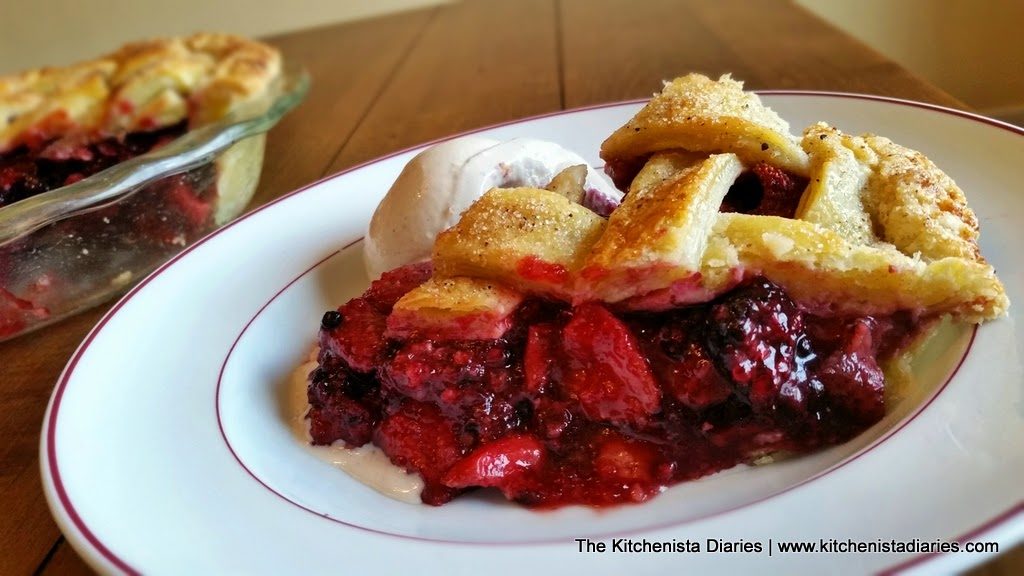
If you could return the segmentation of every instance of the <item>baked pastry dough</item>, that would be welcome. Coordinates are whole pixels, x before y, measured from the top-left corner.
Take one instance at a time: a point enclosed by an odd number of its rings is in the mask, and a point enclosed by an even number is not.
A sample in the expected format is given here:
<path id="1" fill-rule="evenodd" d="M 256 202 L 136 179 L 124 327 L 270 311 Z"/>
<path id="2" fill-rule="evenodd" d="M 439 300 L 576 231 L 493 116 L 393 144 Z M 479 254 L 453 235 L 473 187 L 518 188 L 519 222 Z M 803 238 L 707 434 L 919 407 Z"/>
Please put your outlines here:
<path id="1" fill-rule="evenodd" d="M 977 241 L 979 234 L 979 224 L 963 193 L 952 179 L 921 153 L 896 144 L 884 137 L 866 135 L 863 141 L 877 154 L 878 162 L 873 167 L 872 179 L 863 196 L 865 205 L 881 233 L 882 239 L 893 244 L 903 252 L 909 254 L 918 254 L 928 260 L 949 257 L 982 261 Z"/>
<path id="2" fill-rule="evenodd" d="M 440 339 L 491 339 L 501 337 L 509 327 L 510 316 L 523 299 L 523 295 L 516 291 L 496 283 L 465 277 L 433 278 L 407 293 L 395 304 L 387 320 L 387 335 L 394 338 L 406 338 L 417 333 L 426 333 Z"/>
<path id="3" fill-rule="evenodd" d="M 726 74 L 716 82 L 701 74 L 690 74 L 666 83 L 662 92 L 656 95 L 636 116 L 606 139 L 601 147 L 601 158 L 610 164 L 630 163 L 660 151 L 675 149 L 708 153 L 733 152 L 746 163 L 767 162 L 802 176 L 806 175 L 809 167 L 807 154 L 801 149 L 798 139 L 789 133 L 789 125 L 773 111 L 763 105 L 756 94 L 743 91 L 743 85 Z"/>
<path id="4" fill-rule="evenodd" d="M 458 224 L 439 235 L 435 243 L 433 260 L 436 274 L 440 276 L 470 276 L 503 282 L 524 292 L 547 295 L 569 300 L 575 293 L 576 274 L 594 243 L 601 235 L 605 227 L 605 220 L 589 210 L 552 191 L 528 188 L 492 189 L 473 204 L 462 216 Z"/>
<path id="5" fill-rule="evenodd" d="M 742 170 L 742 165 L 735 154 L 718 154 L 681 170 L 653 186 L 638 186 L 628 194 L 624 202 L 610 215 L 607 228 L 591 249 L 582 273 L 583 281 L 576 283 L 576 300 L 591 299 L 615 302 L 631 296 L 662 288 L 699 272 L 703 255 L 722 200 Z"/>
<path id="6" fill-rule="evenodd" d="M 604 143 L 605 158 L 651 156 L 630 186 L 630 194 L 606 222 L 557 195 L 537 189 L 493 190 L 466 211 L 458 224 L 438 238 L 433 258 L 439 276 L 466 275 L 501 282 L 523 293 L 557 297 L 575 303 L 597 300 L 635 310 L 656 310 L 710 300 L 751 276 L 764 276 L 782 287 L 804 306 L 822 313 L 873 315 L 906 310 L 925 315 L 950 314 L 963 321 L 979 322 L 1003 315 L 1009 305 L 1003 286 L 978 251 L 978 222 L 957 185 L 923 155 L 876 136 L 850 137 L 823 123 L 807 128 L 799 155 L 789 146 L 785 123 L 726 76 L 717 83 L 693 74 L 665 85 L 667 89 Z M 803 169 L 810 179 L 793 218 L 748 214 L 718 213 L 724 197 L 744 167 L 770 159 L 786 170 Z M 774 154 L 755 154 L 749 144 L 758 139 L 776 143 Z M 683 147 L 687 151 L 656 153 L 660 147 Z M 707 156 L 704 151 L 727 152 Z"/>
<path id="7" fill-rule="evenodd" d="M 96 60 L 61 68 L 44 68 L 0 78 L 0 153 L 22 146 L 72 135 L 113 135 L 168 126 L 187 120 L 192 127 L 209 123 L 248 103 L 260 100 L 274 89 L 274 84 L 281 74 L 281 56 L 275 49 L 265 44 L 232 35 L 204 33 L 182 38 L 171 38 L 132 43 Z"/>
<path id="8" fill-rule="evenodd" d="M 822 122 L 806 129 L 801 147 L 810 155 L 812 177 L 803 195 L 794 217 L 798 219 L 819 224 L 840 234 L 855 244 L 869 244 L 877 242 L 870 216 L 864 208 L 863 195 L 872 173 L 871 166 L 877 162 L 877 156 L 861 139 L 844 135 Z"/>
<path id="9" fill-rule="evenodd" d="M 840 234 L 812 223 L 786 218 L 740 214 L 721 214 L 716 221 L 702 267 L 703 288 L 717 294 L 731 287 L 735 273 L 763 275 L 786 289 L 794 299 L 812 310 L 844 314 L 885 314 L 904 309 L 925 313 L 949 314 L 968 322 L 981 322 L 1004 314 L 1008 303 L 1003 287 L 989 264 L 970 259 L 947 257 L 928 262 L 902 253 L 892 245 L 882 244 L 875 246 L 854 244 Z"/>
<path id="10" fill-rule="evenodd" d="M 916 254 L 926 260 L 954 257 L 978 260 L 982 258 L 977 243 L 979 230 L 977 218 L 967 204 L 966 197 L 954 181 L 921 153 L 896 144 L 886 138 L 873 135 L 852 137 L 824 123 L 819 123 L 806 129 L 802 145 L 811 157 L 813 176 L 795 215 L 797 219 L 815 222 L 838 232 L 855 244 L 866 244 L 882 241 L 892 244 L 905 254 Z"/>

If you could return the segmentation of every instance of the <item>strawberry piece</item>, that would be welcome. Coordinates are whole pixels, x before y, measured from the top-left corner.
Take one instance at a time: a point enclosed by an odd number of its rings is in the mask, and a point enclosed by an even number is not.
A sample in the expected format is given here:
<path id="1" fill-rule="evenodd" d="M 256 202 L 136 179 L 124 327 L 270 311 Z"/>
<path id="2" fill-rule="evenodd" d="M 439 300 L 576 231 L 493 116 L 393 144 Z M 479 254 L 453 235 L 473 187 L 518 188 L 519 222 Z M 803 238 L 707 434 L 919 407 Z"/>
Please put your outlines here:
<path id="1" fill-rule="evenodd" d="M 177 176 L 168 182 L 164 192 L 166 201 L 170 210 L 181 215 L 185 218 L 188 230 L 201 230 L 209 220 L 212 210 L 212 205 L 202 200 L 196 196 L 193 187 L 188 184 L 183 177 Z"/>
<path id="2" fill-rule="evenodd" d="M 387 343 L 384 336 L 386 317 L 364 298 L 355 298 L 337 309 L 341 320 L 332 328 L 322 328 L 319 335 L 320 351 L 319 361 L 321 365 L 330 365 L 332 357 L 342 359 L 348 368 L 357 372 L 366 373 L 372 372 L 382 362 Z"/>
<path id="3" fill-rule="evenodd" d="M 523 362 L 526 391 L 534 396 L 543 394 L 551 377 L 551 371 L 555 367 L 560 334 L 557 326 L 549 324 L 538 324 L 529 327 Z"/>
<path id="4" fill-rule="evenodd" d="M 73 184 L 86 178 L 86 175 L 82 173 L 72 173 L 65 178 L 63 185 L 66 186 Z"/>
<path id="5" fill-rule="evenodd" d="M 420 497 L 425 504 L 440 505 L 451 500 L 457 494 L 457 490 L 443 484 L 441 480 L 448 470 L 462 455 L 451 423 L 444 418 L 436 406 L 410 400 L 404 404 L 393 414 L 384 419 L 374 434 L 374 443 L 386 453 L 394 464 L 422 476 L 424 481 L 424 490 Z"/>
<path id="6" fill-rule="evenodd" d="M 796 212 L 802 194 L 807 184 L 807 180 L 785 171 L 780 168 L 762 162 L 755 165 L 752 170 L 760 182 L 763 191 L 761 201 L 756 213 L 766 215 L 792 218 Z"/>
<path id="7" fill-rule="evenodd" d="M 383 313 L 388 314 L 396 302 L 404 295 L 422 284 L 432 276 L 433 270 L 432 263 L 428 262 L 410 264 L 385 273 L 377 280 L 372 283 L 370 287 L 362 296 Z"/>
<path id="8" fill-rule="evenodd" d="M 540 464 L 544 454 L 544 447 L 535 437 L 528 435 L 510 435 L 479 447 L 471 453 L 454 464 L 443 477 L 443 483 L 451 488 L 484 487 L 497 487 L 511 499 L 525 487 L 524 476 Z"/>
<path id="9" fill-rule="evenodd" d="M 563 349 L 566 359 L 564 383 L 569 394 L 579 402 L 585 414 L 592 419 L 642 426 L 660 408 L 661 394 L 646 360 L 640 353 L 638 342 L 626 326 L 601 305 L 589 302 L 576 308 L 570 321 L 563 330 Z"/>
<path id="10" fill-rule="evenodd" d="M 794 447 L 791 437 L 780 427 L 763 418 L 749 418 L 730 422 L 720 426 L 710 426 L 704 432 L 710 443 L 723 453 L 732 452 L 737 454 L 741 460 L 755 459 L 768 453 Z"/>
<path id="11" fill-rule="evenodd" d="M 871 319 L 861 318 L 852 322 L 852 326 L 847 328 L 848 340 L 822 362 L 819 375 L 831 404 L 843 410 L 848 416 L 861 423 L 870 424 L 882 418 L 885 414 L 884 395 L 884 376 L 876 360 L 872 332 L 875 323 Z"/>
<path id="12" fill-rule="evenodd" d="M 687 339 L 673 349 L 673 354 L 659 358 L 659 362 L 654 363 L 656 372 L 668 393 L 682 404 L 695 410 L 702 410 L 723 402 L 732 395 L 732 388 L 718 372 L 703 346 L 695 340 Z"/>
<path id="13" fill-rule="evenodd" d="M 17 333 L 27 327 L 30 321 L 44 319 L 49 316 L 49 312 L 46 308 L 36 306 L 32 302 L 18 297 L 4 289 L 0 287 L 0 337 L 6 337 Z"/>
<path id="14" fill-rule="evenodd" d="M 779 191 L 794 191 L 800 188 L 801 178 L 786 171 L 778 167 L 762 162 L 754 166 L 752 170 L 759 180 L 764 188 Z"/>

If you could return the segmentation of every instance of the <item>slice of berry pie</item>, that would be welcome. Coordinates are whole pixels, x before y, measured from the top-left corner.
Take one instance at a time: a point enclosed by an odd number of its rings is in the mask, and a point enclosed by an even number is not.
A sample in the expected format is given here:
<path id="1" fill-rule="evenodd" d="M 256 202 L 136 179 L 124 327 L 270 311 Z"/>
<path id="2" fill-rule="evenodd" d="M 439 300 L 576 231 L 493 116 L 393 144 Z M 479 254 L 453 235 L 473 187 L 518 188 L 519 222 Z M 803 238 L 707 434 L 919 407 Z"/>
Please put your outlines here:
<path id="1" fill-rule="evenodd" d="M 432 262 L 413 264 L 385 274 L 364 294 L 323 316 L 318 362 L 308 388 L 313 443 L 377 444 L 397 465 L 424 477 L 423 501 L 437 506 L 474 487 L 496 488 L 511 500 L 531 506 L 604 505 L 647 500 L 669 485 L 735 466 L 814 450 L 849 440 L 883 418 L 887 409 L 886 377 L 943 317 L 974 324 L 1001 316 L 1009 305 L 1002 286 L 979 252 L 977 221 L 954 182 L 920 154 L 876 136 L 851 137 L 823 123 L 808 128 L 801 140 L 789 135 L 787 124 L 733 80 L 690 75 L 676 80 L 603 144 L 602 156 L 629 194 L 607 219 L 570 200 L 574 195 L 533 188 L 491 189 L 436 239 Z"/>

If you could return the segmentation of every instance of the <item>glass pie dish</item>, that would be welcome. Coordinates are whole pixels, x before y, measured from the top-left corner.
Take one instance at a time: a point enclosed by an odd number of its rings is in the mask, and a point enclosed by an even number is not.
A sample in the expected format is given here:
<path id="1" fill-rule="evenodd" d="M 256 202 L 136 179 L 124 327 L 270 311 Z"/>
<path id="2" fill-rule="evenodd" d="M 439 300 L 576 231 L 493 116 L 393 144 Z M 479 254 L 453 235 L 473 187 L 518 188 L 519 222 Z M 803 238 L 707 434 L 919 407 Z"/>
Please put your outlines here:
<path id="1" fill-rule="evenodd" d="M 122 292 L 185 247 L 239 215 L 250 200 L 258 183 L 263 159 L 266 132 L 302 100 L 308 90 L 309 76 L 301 69 L 288 66 L 268 95 L 241 107 L 212 123 L 184 132 L 183 127 L 173 127 L 144 136 L 161 140 L 144 142 L 122 141 L 117 146 L 137 146 L 150 150 L 67 185 L 0 206 L 0 341 L 7 340 L 92 307 Z"/>

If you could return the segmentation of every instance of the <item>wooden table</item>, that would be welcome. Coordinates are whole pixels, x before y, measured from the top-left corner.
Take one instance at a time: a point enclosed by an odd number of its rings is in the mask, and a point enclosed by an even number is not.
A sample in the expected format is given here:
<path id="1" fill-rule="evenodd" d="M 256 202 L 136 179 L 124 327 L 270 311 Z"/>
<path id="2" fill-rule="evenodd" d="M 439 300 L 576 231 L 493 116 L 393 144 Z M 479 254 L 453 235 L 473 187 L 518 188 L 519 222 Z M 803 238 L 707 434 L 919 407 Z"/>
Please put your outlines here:
<path id="1" fill-rule="evenodd" d="M 536 114 L 597 103 L 649 96 L 665 78 L 694 70 L 714 75 L 729 72 L 752 88 L 822 89 L 889 95 L 963 108 L 963 104 L 799 7 L 784 0 L 754 2 L 742 1 L 518 0 L 514 2 L 471 1 L 375 19 L 293 33 L 270 39 L 291 60 L 307 66 L 314 83 L 306 102 L 270 133 L 262 181 L 252 208 L 318 178 L 392 151 L 464 130 Z M 74 349 L 109 306 L 103 306 L 0 347 L 0 574 L 45 574 L 88 573 L 88 568 L 62 537 L 49 512 L 41 490 L 38 456 L 39 433 L 45 407 L 56 379 Z M 1019 547 L 973 572 L 977 575 L 1024 573 L 1024 547 Z"/>

